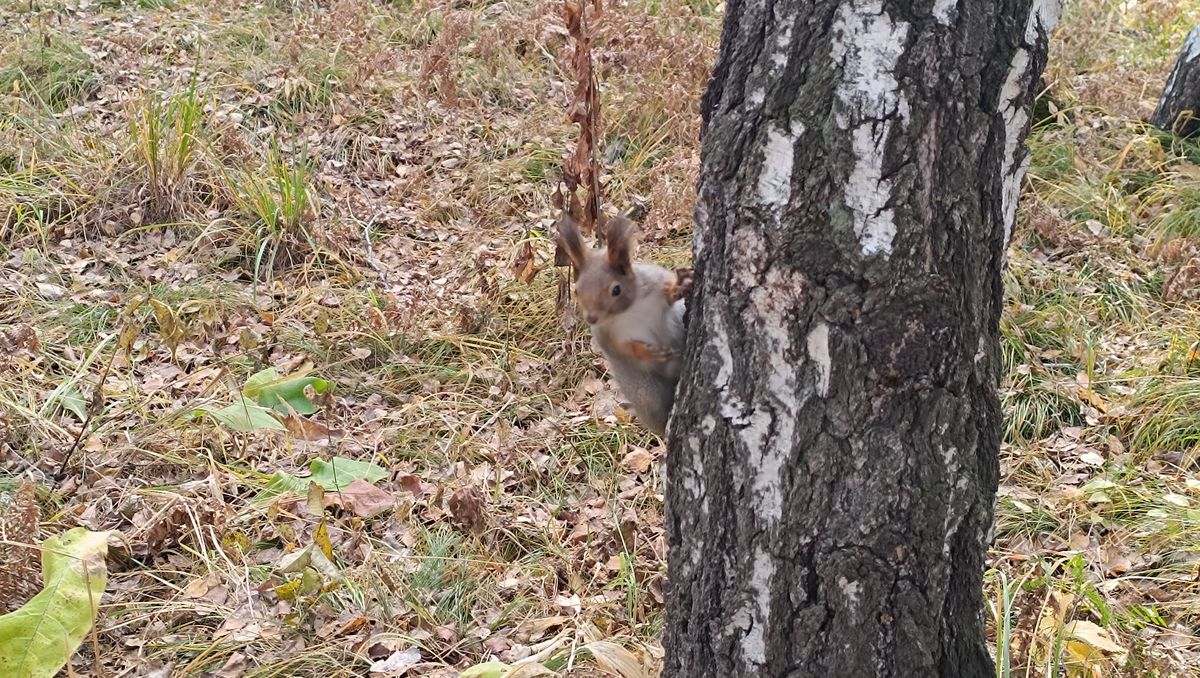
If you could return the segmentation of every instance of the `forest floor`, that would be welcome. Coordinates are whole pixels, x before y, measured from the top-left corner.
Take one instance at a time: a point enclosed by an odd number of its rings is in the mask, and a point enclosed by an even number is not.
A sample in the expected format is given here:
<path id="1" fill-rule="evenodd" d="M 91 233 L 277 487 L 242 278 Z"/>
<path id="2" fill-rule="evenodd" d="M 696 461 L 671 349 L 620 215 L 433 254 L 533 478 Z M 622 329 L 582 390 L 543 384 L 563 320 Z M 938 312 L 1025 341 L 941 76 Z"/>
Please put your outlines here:
<path id="1" fill-rule="evenodd" d="M 26 542 L 78 525 L 121 531 L 97 630 L 72 661 L 77 676 L 455 675 L 478 662 L 526 660 L 567 676 L 652 674 L 661 655 L 663 556 L 661 446 L 626 418 L 582 327 L 563 320 L 548 231 L 558 170 L 577 133 L 565 118 L 574 78 L 558 0 L 339 2 L 210 0 L 0 0 L 0 491 Z M 1071 2 L 1054 42 L 1006 284 L 1003 478 L 988 576 L 989 626 L 1003 675 L 1200 676 L 1200 150 L 1144 125 L 1188 28 L 1200 20 L 1200 8 L 1181 0 Z M 722 7 L 712 0 L 627 0 L 596 24 L 609 210 L 632 209 L 643 230 L 642 256 L 686 265 L 698 158 L 698 103 L 719 38 Z M 318 411 L 272 431 L 243 404 L 283 377 L 285 386 L 308 383 Z M 9 564 L 0 585 L 38 578 L 37 561 Z M 308 469 L 345 492 L 306 493 Z M 34 496 L 12 491 L 20 476 L 37 481 Z"/>

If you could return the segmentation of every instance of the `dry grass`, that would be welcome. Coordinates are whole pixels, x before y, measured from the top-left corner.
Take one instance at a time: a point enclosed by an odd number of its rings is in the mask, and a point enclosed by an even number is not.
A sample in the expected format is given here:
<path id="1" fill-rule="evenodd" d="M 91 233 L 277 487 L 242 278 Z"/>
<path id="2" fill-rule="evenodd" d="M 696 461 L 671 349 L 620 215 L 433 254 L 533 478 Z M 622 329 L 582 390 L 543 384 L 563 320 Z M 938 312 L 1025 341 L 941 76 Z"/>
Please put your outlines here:
<path id="1" fill-rule="evenodd" d="M 415 646 L 423 661 L 408 674 L 451 675 L 492 655 L 510 661 L 545 649 L 546 664 L 568 675 L 590 675 L 582 642 L 615 639 L 653 668 L 662 621 L 661 481 L 651 437 L 625 424 L 582 329 L 560 322 L 553 272 L 519 283 L 510 268 L 526 243 L 546 263 L 555 172 L 574 143 L 564 112 L 573 85 L 557 2 L 526 0 L 485 5 L 436 1 L 236 4 L 225 0 L 106 2 L 84 8 L 20 0 L 0 8 L 0 345 L 0 489 L 19 475 L 38 481 L 43 534 L 77 524 L 122 530 L 130 546 L 117 551 L 99 639 L 105 675 L 138 675 L 170 665 L 176 675 L 363 675 L 375 659 Z M 1200 241 L 1200 146 L 1172 141 L 1142 125 L 1183 34 L 1200 15 L 1180 2 L 1105 2 L 1075 4 L 1056 39 L 1032 170 L 1007 279 L 1004 479 L 988 594 L 1005 676 L 1045 676 L 1068 667 L 1080 622 L 1093 622 L 1126 654 L 1104 651 L 1086 662 L 1111 676 L 1191 676 L 1200 658 L 1195 568 L 1200 547 L 1200 417 L 1200 284 L 1188 271 Z M 610 206 L 635 209 L 646 230 L 646 254 L 670 263 L 685 261 L 697 160 L 697 105 L 721 26 L 715 3 L 634 0 L 609 12 L 597 41 Z M 194 410 L 228 404 L 250 375 L 269 365 L 286 374 L 306 366 L 335 384 L 333 397 L 315 417 L 322 435 L 232 431 Z M 336 455 L 375 462 L 391 472 L 379 485 L 398 501 L 395 509 L 369 519 L 335 507 L 314 516 L 302 498 L 262 496 L 271 477 Z M 314 588 L 281 565 L 303 548 L 325 542 L 333 557 Z M 79 675 L 94 670 L 87 645 L 74 664 Z"/>

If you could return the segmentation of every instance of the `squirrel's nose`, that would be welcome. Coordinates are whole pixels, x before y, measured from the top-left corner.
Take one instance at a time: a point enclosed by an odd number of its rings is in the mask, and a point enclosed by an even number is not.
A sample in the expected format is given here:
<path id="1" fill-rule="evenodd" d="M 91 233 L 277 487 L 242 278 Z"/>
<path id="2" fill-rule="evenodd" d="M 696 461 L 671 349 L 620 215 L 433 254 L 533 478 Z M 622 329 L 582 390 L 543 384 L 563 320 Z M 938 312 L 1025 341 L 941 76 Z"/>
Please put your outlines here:
<path id="1" fill-rule="evenodd" d="M 589 312 L 585 314 L 585 319 L 588 324 L 595 324 L 598 320 L 597 314 Z"/>

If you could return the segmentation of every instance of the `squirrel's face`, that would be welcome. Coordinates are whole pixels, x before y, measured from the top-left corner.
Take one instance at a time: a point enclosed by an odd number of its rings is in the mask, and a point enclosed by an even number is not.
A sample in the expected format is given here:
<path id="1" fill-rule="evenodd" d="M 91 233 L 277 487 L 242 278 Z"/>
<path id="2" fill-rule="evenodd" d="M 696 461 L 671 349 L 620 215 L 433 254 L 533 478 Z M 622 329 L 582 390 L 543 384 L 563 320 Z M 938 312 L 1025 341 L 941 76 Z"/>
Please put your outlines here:
<path id="1" fill-rule="evenodd" d="M 631 270 L 628 274 L 621 274 L 605 265 L 604 256 L 596 256 L 579 274 L 576 286 L 576 293 L 584 318 L 589 325 L 594 325 L 616 316 L 627 310 L 635 302 L 638 291 L 636 278 Z"/>

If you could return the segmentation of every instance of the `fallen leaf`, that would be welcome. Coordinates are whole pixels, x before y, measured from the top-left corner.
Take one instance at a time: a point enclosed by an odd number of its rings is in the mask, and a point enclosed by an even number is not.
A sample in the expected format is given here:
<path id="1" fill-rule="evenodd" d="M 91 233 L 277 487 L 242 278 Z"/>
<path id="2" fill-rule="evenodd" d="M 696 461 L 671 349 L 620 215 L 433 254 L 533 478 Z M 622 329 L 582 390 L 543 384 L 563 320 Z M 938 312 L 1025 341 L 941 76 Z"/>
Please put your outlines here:
<path id="1" fill-rule="evenodd" d="M 333 547 L 329 536 L 327 522 L 322 518 L 318 523 L 314 530 L 312 535 L 313 543 L 317 546 L 327 559 L 333 559 Z"/>
<path id="2" fill-rule="evenodd" d="M 287 430 L 297 439 L 308 441 L 324 441 L 343 436 L 344 430 L 332 428 L 321 422 L 296 414 L 280 418 Z"/>
<path id="3" fill-rule="evenodd" d="M 597 664 L 604 670 L 618 675 L 624 678 L 649 678 L 650 674 L 646 671 L 634 654 L 627 649 L 615 643 L 608 641 L 594 641 L 583 645 L 583 648 L 591 653 Z"/>
<path id="4" fill-rule="evenodd" d="M 191 599 L 196 599 L 203 598 L 208 592 L 214 583 L 210 577 L 202 577 L 191 580 L 185 587 L 182 592 L 184 598 Z"/>
<path id="5" fill-rule="evenodd" d="M 508 664 L 497 661 L 489 661 L 469 667 L 460 674 L 460 678 L 503 678 L 507 673 L 510 667 Z"/>
<path id="6" fill-rule="evenodd" d="M 1124 648 L 1115 642 L 1107 630 L 1092 622 L 1084 620 L 1074 620 L 1066 625 L 1063 630 L 1063 637 L 1068 640 L 1077 641 L 1087 647 L 1083 653 L 1078 652 L 1079 648 L 1075 648 L 1073 652 L 1082 661 L 1094 661 L 1097 653 L 1121 656 L 1125 654 Z"/>
<path id="7" fill-rule="evenodd" d="M 36 285 L 38 291 L 44 298 L 52 300 L 62 299 L 66 294 L 67 290 L 59 285 L 38 282 Z"/>
<path id="8" fill-rule="evenodd" d="M 640 447 L 636 447 L 626 455 L 621 462 L 621 466 L 627 470 L 637 473 L 646 473 L 649 469 L 653 460 L 652 455 L 646 450 Z"/>
<path id="9" fill-rule="evenodd" d="M 220 678 L 239 678 L 244 674 L 248 667 L 248 659 L 246 655 L 236 651 L 214 674 Z"/>
<path id="10" fill-rule="evenodd" d="M 404 474 L 397 480 L 403 490 L 412 494 L 418 498 L 423 497 L 424 491 L 420 480 L 417 476 L 410 474 Z"/>
<path id="11" fill-rule="evenodd" d="M 486 526 L 487 520 L 486 515 L 487 505 L 486 501 L 478 489 L 472 486 L 460 488 L 453 493 L 448 502 L 448 507 L 452 517 L 456 523 L 475 533 L 481 533 Z"/>
<path id="12" fill-rule="evenodd" d="M 0 617 L 0 676 L 53 676 L 68 662 L 94 623 L 107 582 L 106 554 L 109 531 L 94 532 L 82 527 L 77 527 L 47 539 L 42 544 L 42 567 L 43 589 L 23 606 Z"/>
<path id="13" fill-rule="evenodd" d="M 1190 500 L 1185 496 L 1174 493 L 1169 493 L 1163 496 L 1164 501 L 1172 505 L 1183 508 L 1187 508 L 1190 504 Z"/>
<path id="14" fill-rule="evenodd" d="M 554 604 L 564 611 L 574 615 L 579 615 L 581 608 L 581 599 L 577 594 L 570 595 L 560 595 L 555 597 Z"/>
<path id="15" fill-rule="evenodd" d="M 356 479 L 341 490 L 327 493 L 324 498 L 325 506 L 337 506 L 351 510 L 357 515 L 363 518 L 370 518 L 393 507 L 397 498 L 390 493 L 375 486 L 363 479 Z"/>
<path id="16" fill-rule="evenodd" d="M 527 239 L 518 248 L 512 267 L 513 272 L 516 278 L 521 282 L 527 284 L 531 282 L 537 275 L 541 269 L 534 264 L 534 253 L 530 243 Z"/>
<path id="17" fill-rule="evenodd" d="M 375 662 L 367 669 L 371 673 L 393 673 L 402 671 L 421 661 L 421 653 L 419 649 L 415 647 L 396 651 L 386 658 Z"/>
<path id="18" fill-rule="evenodd" d="M 1129 571 L 1132 566 L 1132 562 L 1128 556 L 1120 550 L 1116 548 L 1106 549 L 1105 571 L 1107 575 L 1119 576 Z"/>

